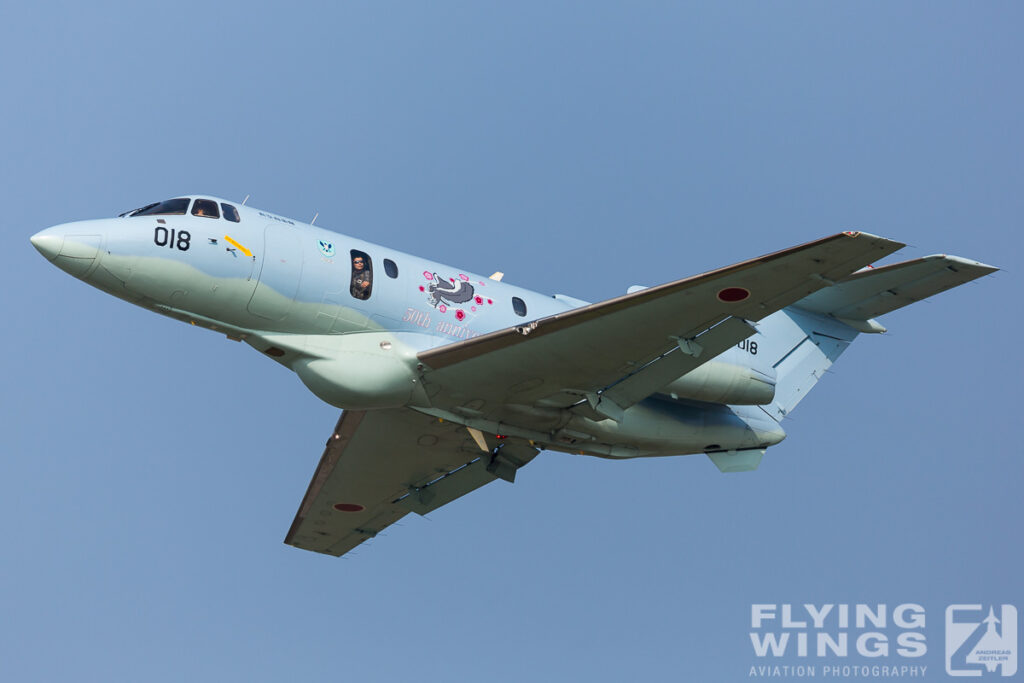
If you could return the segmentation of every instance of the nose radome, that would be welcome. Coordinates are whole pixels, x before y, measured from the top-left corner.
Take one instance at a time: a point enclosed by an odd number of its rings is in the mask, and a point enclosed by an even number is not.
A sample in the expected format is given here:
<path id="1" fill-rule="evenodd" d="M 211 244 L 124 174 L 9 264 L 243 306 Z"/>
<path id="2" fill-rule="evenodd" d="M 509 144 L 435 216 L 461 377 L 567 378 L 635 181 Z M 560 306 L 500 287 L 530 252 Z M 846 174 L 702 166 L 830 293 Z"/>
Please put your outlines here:
<path id="1" fill-rule="evenodd" d="M 63 233 L 54 232 L 53 229 L 46 229 L 34 235 L 30 239 L 32 244 L 44 257 L 51 261 L 55 259 L 59 253 L 64 241 L 64 237 Z"/>
<path id="2" fill-rule="evenodd" d="M 30 240 L 39 252 L 58 267 L 75 277 L 82 278 L 86 276 L 97 262 L 103 237 L 98 221 L 84 221 L 54 226 L 32 236 Z"/>

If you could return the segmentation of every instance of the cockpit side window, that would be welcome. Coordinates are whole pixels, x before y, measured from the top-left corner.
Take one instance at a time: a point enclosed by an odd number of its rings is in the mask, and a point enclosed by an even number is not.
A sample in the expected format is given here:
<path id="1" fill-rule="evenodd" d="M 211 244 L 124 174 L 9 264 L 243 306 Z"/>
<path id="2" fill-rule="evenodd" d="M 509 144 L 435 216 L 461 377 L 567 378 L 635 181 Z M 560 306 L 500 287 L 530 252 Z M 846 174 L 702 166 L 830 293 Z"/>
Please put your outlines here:
<path id="1" fill-rule="evenodd" d="M 211 200 L 203 199 L 196 199 L 191 212 L 193 215 L 203 217 L 218 218 L 221 216 L 216 202 Z"/>
<path id="2" fill-rule="evenodd" d="M 233 222 L 240 222 L 240 217 L 237 208 L 232 205 L 224 203 L 221 203 L 221 207 L 223 212 L 223 217 L 227 220 Z"/>
<path id="3" fill-rule="evenodd" d="M 351 278 L 350 291 L 353 297 L 362 300 L 366 300 L 370 298 L 372 291 L 372 263 L 369 255 L 364 252 L 356 250 L 351 250 L 350 253 L 352 265 L 352 274 Z"/>
<path id="4" fill-rule="evenodd" d="M 128 214 L 131 217 L 153 215 L 183 215 L 187 212 L 190 201 L 190 198 L 175 198 L 144 207 Z"/>

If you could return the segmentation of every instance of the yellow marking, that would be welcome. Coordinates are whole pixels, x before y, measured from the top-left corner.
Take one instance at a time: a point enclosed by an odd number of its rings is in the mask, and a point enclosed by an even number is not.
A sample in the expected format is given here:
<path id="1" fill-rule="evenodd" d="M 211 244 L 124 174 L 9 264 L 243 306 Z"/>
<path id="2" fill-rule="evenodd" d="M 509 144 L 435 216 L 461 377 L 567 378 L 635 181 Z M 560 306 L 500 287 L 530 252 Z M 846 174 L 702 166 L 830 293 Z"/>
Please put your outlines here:
<path id="1" fill-rule="evenodd" d="M 252 252 L 247 248 L 229 236 L 225 234 L 224 239 L 232 245 L 240 250 L 244 254 L 248 257 L 252 257 Z"/>
<path id="2" fill-rule="evenodd" d="M 479 448 L 485 452 L 489 453 L 490 451 L 483 434 L 480 430 L 467 426 L 466 428 Z"/>

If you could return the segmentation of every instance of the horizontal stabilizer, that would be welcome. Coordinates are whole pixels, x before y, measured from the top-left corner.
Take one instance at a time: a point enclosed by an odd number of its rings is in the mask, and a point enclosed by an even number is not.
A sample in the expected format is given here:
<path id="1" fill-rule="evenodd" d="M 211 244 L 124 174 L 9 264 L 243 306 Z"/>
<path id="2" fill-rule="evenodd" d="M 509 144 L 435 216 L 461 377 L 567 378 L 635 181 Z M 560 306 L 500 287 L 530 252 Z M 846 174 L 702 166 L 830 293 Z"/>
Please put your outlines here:
<path id="1" fill-rule="evenodd" d="M 851 321 L 866 321 L 991 273 L 999 269 L 978 262 L 954 256 L 933 255 L 913 260 L 860 271 L 829 287 L 819 290 L 800 300 L 795 306 L 808 311 Z"/>
<path id="2" fill-rule="evenodd" d="M 774 401 L 764 409 L 779 421 L 786 417 L 815 385 L 859 333 L 885 332 L 885 328 L 873 318 L 994 272 L 997 268 L 955 256 L 933 255 L 909 261 L 859 271 L 803 298 L 787 309 L 771 316 L 759 324 L 761 352 L 770 358 L 777 377 Z"/>

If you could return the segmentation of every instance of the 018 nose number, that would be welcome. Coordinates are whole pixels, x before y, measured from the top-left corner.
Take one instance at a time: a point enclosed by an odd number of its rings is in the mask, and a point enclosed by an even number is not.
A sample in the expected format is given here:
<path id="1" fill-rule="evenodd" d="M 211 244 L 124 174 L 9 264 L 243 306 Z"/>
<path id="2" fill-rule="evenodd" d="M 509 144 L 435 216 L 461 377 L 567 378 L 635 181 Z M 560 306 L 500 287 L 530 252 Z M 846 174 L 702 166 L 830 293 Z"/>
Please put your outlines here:
<path id="1" fill-rule="evenodd" d="M 161 226 L 156 226 L 154 234 L 154 243 L 158 246 L 162 247 L 175 248 L 182 251 L 187 251 L 190 246 L 190 233 L 184 230 L 178 231 Z"/>

